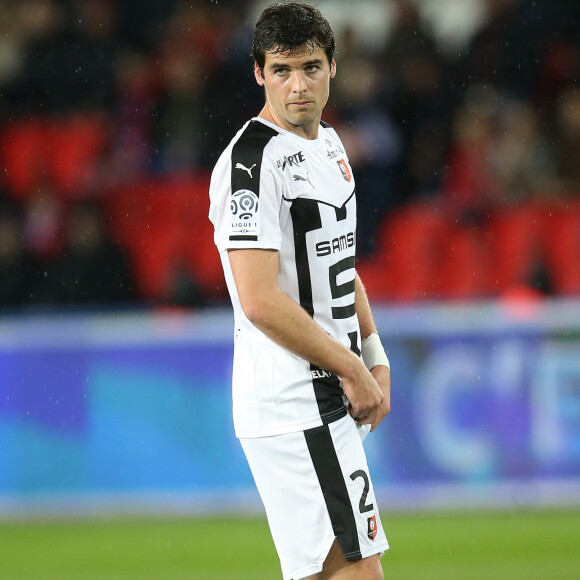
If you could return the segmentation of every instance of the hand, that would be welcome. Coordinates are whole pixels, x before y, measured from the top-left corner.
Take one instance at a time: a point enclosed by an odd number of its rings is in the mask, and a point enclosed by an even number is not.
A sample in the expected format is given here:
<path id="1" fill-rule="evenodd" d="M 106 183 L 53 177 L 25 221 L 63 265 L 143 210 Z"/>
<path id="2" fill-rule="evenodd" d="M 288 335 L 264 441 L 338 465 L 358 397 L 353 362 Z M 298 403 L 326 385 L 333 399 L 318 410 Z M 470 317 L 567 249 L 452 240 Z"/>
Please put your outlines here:
<path id="1" fill-rule="evenodd" d="M 377 381 L 361 362 L 355 373 L 352 377 L 343 377 L 342 382 L 346 395 L 350 401 L 349 412 L 358 424 L 370 424 L 373 431 L 388 412 L 390 404 L 387 399 L 385 411 L 385 396 L 381 387 Z M 378 376 L 382 383 L 385 384 L 384 373 L 378 372 Z"/>
<path id="2" fill-rule="evenodd" d="M 380 408 L 380 413 L 381 415 L 376 424 L 371 427 L 371 431 L 375 429 L 378 424 L 383 420 L 390 411 L 390 386 L 391 382 L 390 377 L 390 370 L 387 366 L 377 365 L 370 370 L 371 374 L 377 383 L 384 396 L 383 402 Z"/>

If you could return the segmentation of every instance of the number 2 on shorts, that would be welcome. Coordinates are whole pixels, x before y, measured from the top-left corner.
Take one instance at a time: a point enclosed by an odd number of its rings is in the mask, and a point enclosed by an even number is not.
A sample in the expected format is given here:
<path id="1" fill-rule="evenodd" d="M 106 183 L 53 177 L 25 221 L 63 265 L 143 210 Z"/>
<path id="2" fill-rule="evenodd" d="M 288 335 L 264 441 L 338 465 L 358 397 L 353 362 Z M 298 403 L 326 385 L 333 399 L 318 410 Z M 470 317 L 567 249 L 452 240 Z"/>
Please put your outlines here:
<path id="1" fill-rule="evenodd" d="M 361 514 L 371 511 L 374 509 L 373 503 L 366 504 L 368 494 L 369 490 L 369 480 L 368 476 L 365 471 L 361 470 L 357 470 L 350 475 L 351 480 L 355 480 L 360 477 L 364 480 L 364 486 L 359 503 L 359 510 Z"/>

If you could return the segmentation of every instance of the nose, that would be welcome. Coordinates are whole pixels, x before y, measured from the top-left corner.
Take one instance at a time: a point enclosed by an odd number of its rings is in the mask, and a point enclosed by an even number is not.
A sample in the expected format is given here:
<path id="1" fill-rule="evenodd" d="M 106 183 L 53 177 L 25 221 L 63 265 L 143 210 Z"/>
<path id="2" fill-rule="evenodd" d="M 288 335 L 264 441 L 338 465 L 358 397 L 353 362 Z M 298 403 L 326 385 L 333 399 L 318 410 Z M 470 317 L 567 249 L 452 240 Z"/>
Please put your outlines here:
<path id="1" fill-rule="evenodd" d="M 292 89 L 294 93 L 302 93 L 307 90 L 306 83 L 306 79 L 303 71 L 298 70 L 293 72 L 293 78 Z"/>

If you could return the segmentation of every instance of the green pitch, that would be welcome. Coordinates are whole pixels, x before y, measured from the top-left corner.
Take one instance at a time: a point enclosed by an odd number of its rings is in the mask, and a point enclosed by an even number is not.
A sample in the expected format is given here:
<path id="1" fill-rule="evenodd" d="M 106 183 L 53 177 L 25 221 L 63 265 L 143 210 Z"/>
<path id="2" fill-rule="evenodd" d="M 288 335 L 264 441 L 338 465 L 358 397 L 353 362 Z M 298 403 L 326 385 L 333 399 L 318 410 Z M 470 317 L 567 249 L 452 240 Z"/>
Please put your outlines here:
<path id="1" fill-rule="evenodd" d="M 277 557 L 264 519 L 220 518 L 209 519 L 156 520 L 0 523 L 0 579 L 5 580 L 244 580 L 270 580 L 281 578 Z M 400 514 L 382 517 L 392 548 L 382 560 L 387 580 L 551 580 L 580 578 L 580 510 L 558 511 L 531 511 L 454 514 Z"/>

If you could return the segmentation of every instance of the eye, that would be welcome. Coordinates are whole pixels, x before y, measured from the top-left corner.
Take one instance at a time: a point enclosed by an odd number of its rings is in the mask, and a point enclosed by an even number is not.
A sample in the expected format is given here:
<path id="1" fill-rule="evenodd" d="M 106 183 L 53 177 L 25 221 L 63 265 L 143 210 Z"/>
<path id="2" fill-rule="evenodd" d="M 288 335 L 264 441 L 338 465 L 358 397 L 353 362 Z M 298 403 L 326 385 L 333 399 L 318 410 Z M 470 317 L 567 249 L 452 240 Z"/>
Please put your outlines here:
<path id="1" fill-rule="evenodd" d="M 319 66 L 317 65 L 308 65 L 305 69 L 306 72 L 309 73 L 314 73 L 318 71 L 319 70 Z"/>

